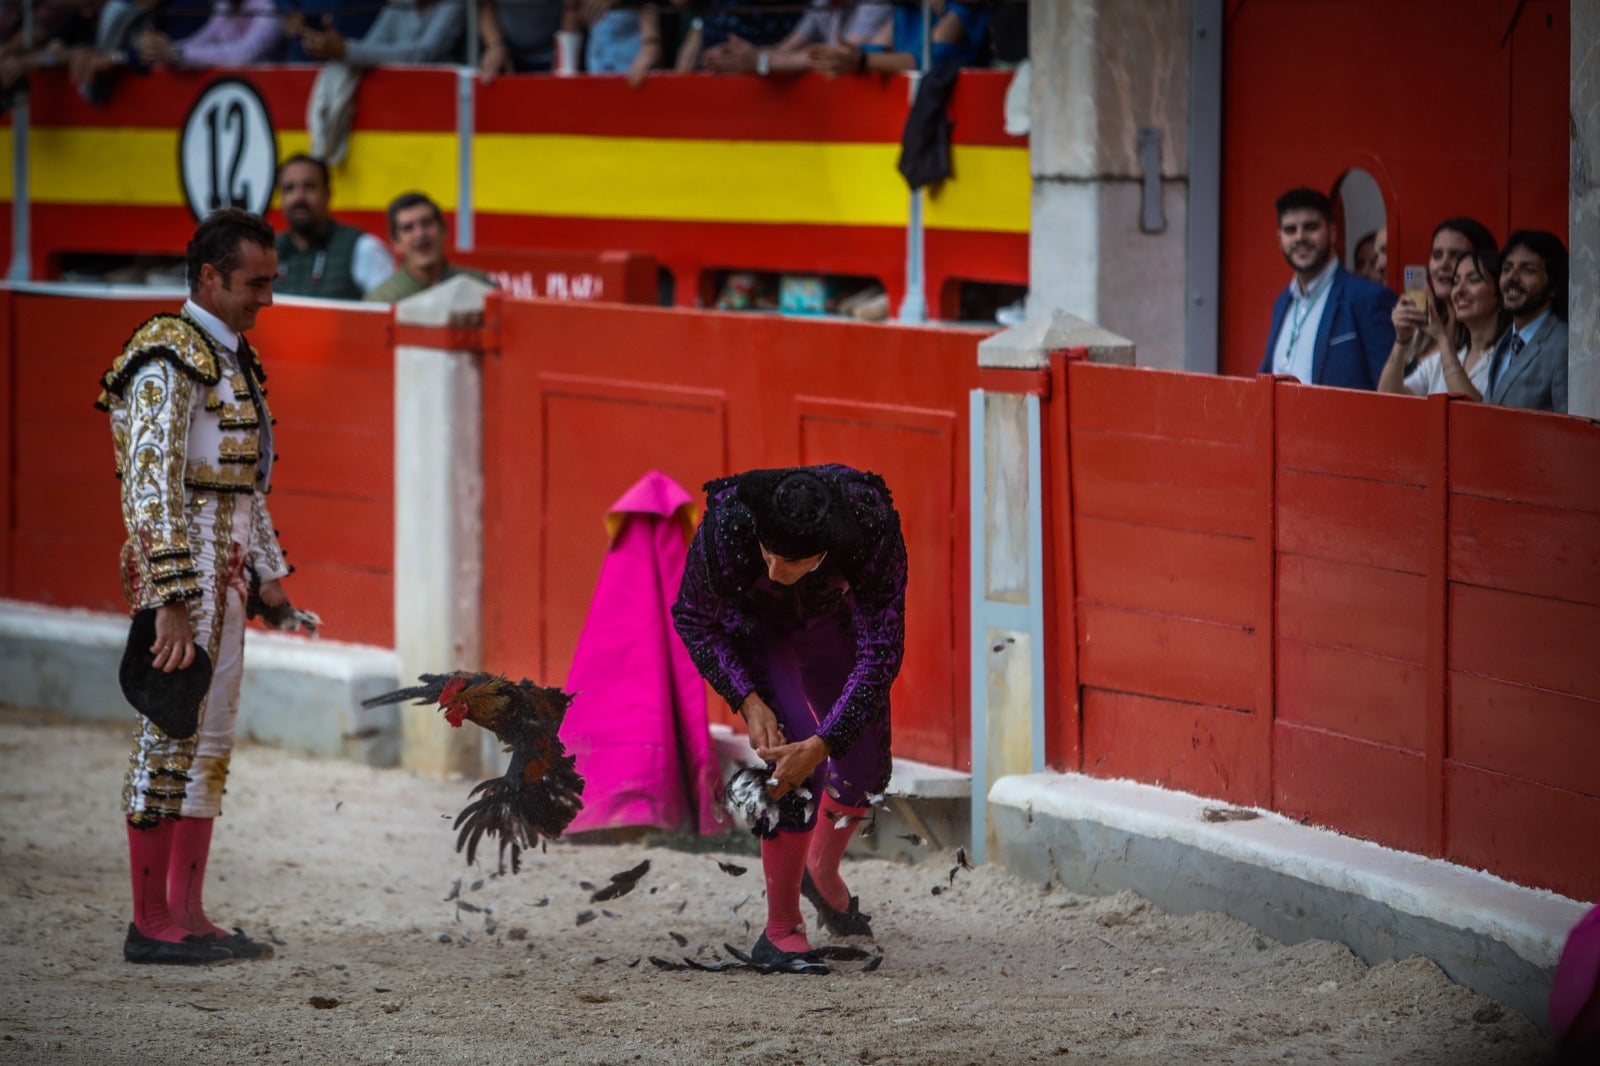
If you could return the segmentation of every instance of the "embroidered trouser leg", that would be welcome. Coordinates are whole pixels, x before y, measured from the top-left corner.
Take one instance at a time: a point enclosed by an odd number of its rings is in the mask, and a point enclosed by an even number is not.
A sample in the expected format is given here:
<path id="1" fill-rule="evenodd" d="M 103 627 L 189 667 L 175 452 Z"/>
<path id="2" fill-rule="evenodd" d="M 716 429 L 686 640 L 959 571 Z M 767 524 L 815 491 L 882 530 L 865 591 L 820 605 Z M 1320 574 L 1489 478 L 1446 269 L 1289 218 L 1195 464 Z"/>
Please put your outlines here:
<path id="1" fill-rule="evenodd" d="M 759 634 L 758 655 L 775 697 L 773 708 L 787 742 L 793 743 L 815 735 L 842 692 L 855 663 L 854 637 L 848 622 L 836 614 L 810 619 L 797 625 L 763 624 Z M 887 787 L 891 768 L 888 708 L 862 731 L 848 752 L 831 755 L 820 763 L 809 785 L 819 805 L 824 795 L 847 807 L 865 806 L 869 796 Z"/>
<path id="2" fill-rule="evenodd" d="M 213 678 L 200 712 L 199 728 L 195 736 L 183 741 L 172 738 L 140 716 L 123 789 L 123 808 L 133 824 L 153 824 L 158 818 L 176 816 L 215 817 L 218 813 L 233 743 L 243 662 L 244 613 L 242 596 L 230 582 L 231 565 L 249 543 L 253 498 L 230 494 L 194 494 L 187 508 L 191 552 L 206 595 L 187 602 L 195 642 L 207 650 L 213 662 Z M 134 607 L 156 606 L 142 601 Z"/>

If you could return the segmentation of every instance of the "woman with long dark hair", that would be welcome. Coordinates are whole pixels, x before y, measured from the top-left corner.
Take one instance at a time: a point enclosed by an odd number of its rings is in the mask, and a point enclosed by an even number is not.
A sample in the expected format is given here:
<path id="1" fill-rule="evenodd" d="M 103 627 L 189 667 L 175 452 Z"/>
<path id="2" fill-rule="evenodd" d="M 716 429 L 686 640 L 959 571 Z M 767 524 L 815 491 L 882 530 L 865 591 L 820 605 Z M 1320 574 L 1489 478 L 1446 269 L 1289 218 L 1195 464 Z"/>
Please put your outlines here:
<path id="1" fill-rule="evenodd" d="M 1430 310 L 1419 332 L 1425 345 L 1434 349 L 1418 361 L 1409 374 L 1393 354 L 1383 370 L 1378 387 L 1380 391 L 1418 395 L 1447 392 L 1481 400 L 1488 389 L 1492 349 L 1510 321 L 1504 306 L 1499 285 L 1500 257 L 1493 249 L 1469 252 L 1458 261 L 1453 275 L 1449 307 L 1450 326 Z"/>

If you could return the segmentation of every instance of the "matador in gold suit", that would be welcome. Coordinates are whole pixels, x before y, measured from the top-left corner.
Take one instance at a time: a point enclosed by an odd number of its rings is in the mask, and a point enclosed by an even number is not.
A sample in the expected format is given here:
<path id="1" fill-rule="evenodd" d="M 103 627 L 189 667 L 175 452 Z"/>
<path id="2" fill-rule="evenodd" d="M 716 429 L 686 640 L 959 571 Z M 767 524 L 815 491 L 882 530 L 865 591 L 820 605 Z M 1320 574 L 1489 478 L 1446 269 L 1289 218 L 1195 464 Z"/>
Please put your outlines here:
<path id="1" fill-rule="evenodd" d="M 214 820 L 219 814 L 233 743 L 243 664 L 246 592 L 253 585 L 288 607 L 277 581 L 290 573 L 266 504 L 274 462 L 272 425 L 259 358 L 241 332 L 270 301 L 276 266 L 272 231 L 255 215 L 228 209 L 203 222 L 188 250 L 191 297 L 179 314 L 158 314 L 139 326 L 102 379 L 99 406 L 110 413 L 126 538 L 120 558 L 124 592 L 133 611 L 182 604 L 188 621 L 170 612 L 156 651 L 176 662 L 189 637 L 209 654 L 213 672 L 192 738 L 176 739 L 141 717 L 123 788 L 132 866 L 135 919 L 129 930 L 124 956 L 130 961 L 191 964 L 270 954 L 264 945 L 216 926 L 204 915 L 201 890 Z"/>

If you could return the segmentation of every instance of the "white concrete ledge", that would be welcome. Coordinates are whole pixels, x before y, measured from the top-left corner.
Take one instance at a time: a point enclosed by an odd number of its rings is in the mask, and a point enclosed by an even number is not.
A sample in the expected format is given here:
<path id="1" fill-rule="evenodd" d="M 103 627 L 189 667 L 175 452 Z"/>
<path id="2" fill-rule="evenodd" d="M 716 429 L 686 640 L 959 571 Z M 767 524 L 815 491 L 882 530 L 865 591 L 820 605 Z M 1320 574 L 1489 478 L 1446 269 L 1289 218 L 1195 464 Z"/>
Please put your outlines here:
<path id="1" fill-rule="evenodd" d="M 896 757 L 893 762 L 890 782 L 885 794 L 909 798 L 944 799 L 968 799 L 971 792 L 971 775 L 963 772 Z M 728 725 L 717 723 L 710 726 L 717 753 L 722 760 L 738 765 L 750 765 L 761 763 L 744 734 L 736 733 Z"/>
<path id="2" fill-rule="evenodd" d="M 399 758 L 399 712 L 396 707 L 362 708 L 361 699 L 398 687 L 398 658 L 392 650 L 251 629 L 247 638 L 239 723 L 239 735 L 315 754 L 351 757 L 377 765 L 393 765 Z M 0 703 L 55 711 L 82 720 L 131 722 L 135 715 L 119 691 L 117 669 L 129 624 L 125 615 L 0 600 Z"/>
<path id="3" fill-rule="evenodd" d="M 1248 820 L 1207 821 L 1206 808 L 1227 808 L 1217 801 L 1126 781 L 1108 781 L 1068 773 L 1009 776 L 996 782 L 988 797 L 1002 861 L 1023 875 L 1058 879 L 1071 890 L 1099 894 L 1130 889 L 1179 914 L 1205 909 L 1231 914 L 1289 943 L 1316 936 L 1344 942 L 1370 963 L 1415 955 L 1431 957 L 1456 981 L 1512 1005 L 1543 1025 L 1550 980 L 1566 936 L 1588 907 L 1552 892 L 1516 885 L 1484 872 L 1358 840 L 1262 811 Z"/>

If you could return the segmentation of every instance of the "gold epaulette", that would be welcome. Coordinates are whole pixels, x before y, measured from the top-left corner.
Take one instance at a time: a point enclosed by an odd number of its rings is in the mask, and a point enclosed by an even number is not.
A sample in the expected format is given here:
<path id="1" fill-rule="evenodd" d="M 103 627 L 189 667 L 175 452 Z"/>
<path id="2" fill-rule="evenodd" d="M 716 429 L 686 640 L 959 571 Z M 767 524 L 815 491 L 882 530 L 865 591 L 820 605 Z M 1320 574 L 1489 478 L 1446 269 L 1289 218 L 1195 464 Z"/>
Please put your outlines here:
<path id="1" fill-rule="evenodd" d="M 122 352 L 101 378 L 102 390 L 94 406 L 108 411 L 113 397 L 121 397 L 128 383 L 143 365 L 153 359 L 162 359 L 171 363 L 183 374 L 204 385 L 215 385 L 219 379 L 219 360 L 212 341 L 197 324 L 179 314 L 159 313 L 144 322 L 127 341 Z"/>

